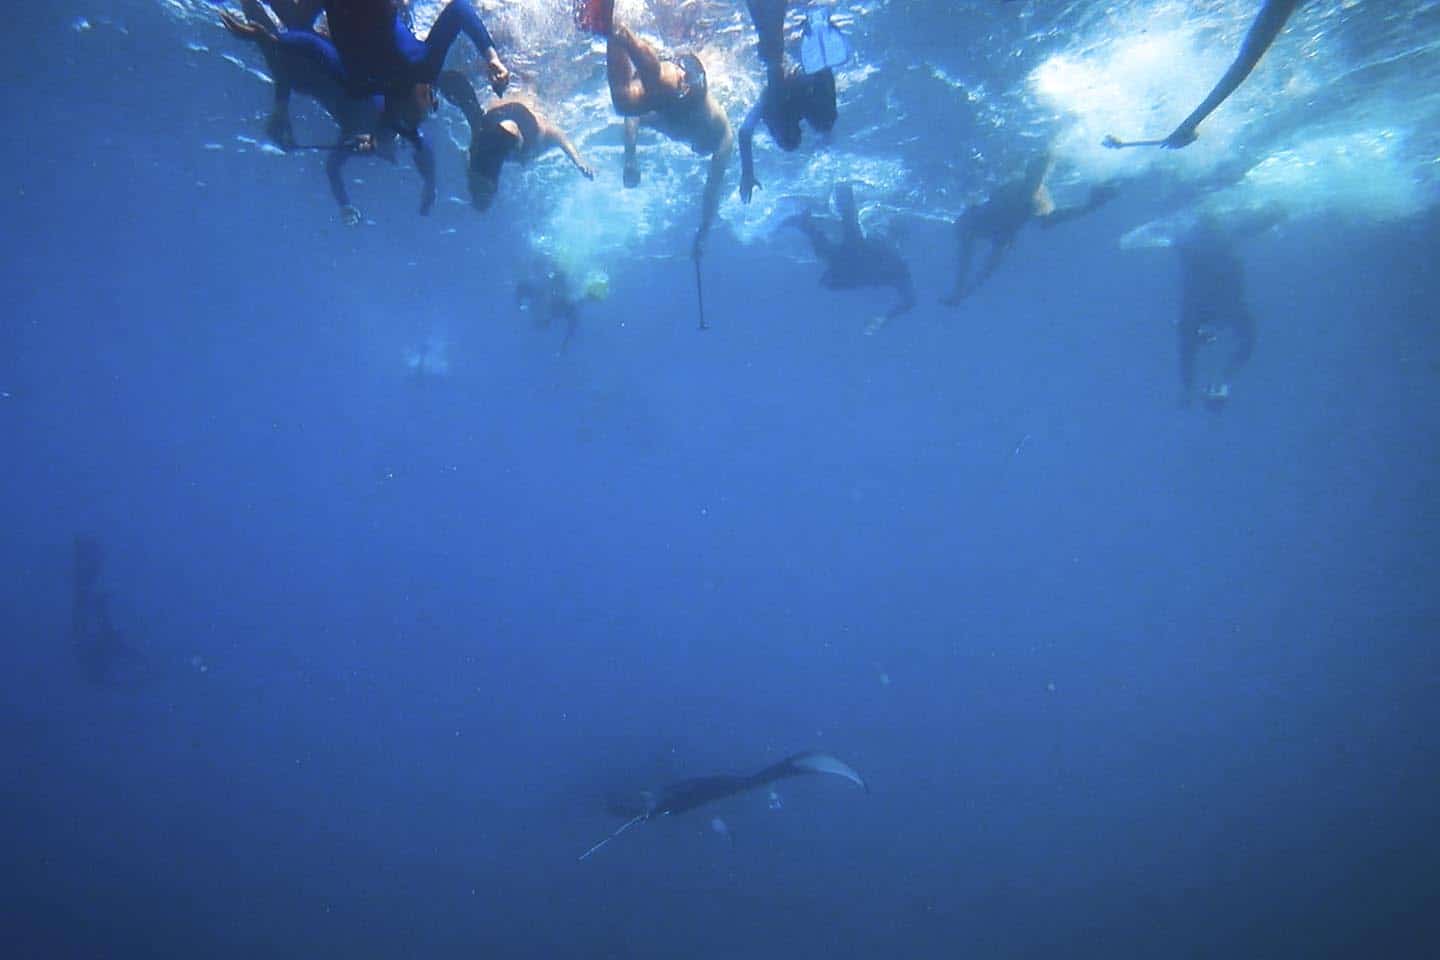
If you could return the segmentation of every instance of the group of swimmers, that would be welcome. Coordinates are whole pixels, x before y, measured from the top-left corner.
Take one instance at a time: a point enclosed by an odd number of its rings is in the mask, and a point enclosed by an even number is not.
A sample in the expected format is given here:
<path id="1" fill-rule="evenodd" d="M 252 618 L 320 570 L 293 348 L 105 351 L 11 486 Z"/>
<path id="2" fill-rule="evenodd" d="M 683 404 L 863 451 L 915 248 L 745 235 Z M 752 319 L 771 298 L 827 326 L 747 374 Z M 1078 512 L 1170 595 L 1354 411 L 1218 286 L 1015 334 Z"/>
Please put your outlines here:
<path id="1" fill-rule="evenodd" d="M 511 75 L 471 0 L 448 0 L 423 41 L 414 34 L 407 0 L 239 0 L 243 16 L 222 11 L 220 20 L 232 34 L 258 45 L 276 86 L 267 133 L 283 149 L 297 148 L 287 106 L 295 90 L 315 98 L 340 127 L 339 142 L 327 149 L 327 175 L 344 223 L 359 224 L 362 215 L 351 202 L 341 171 L 350 155 L 374 153 L 393 159 L 402 141 L 410 146 L 423 183 L 420 213 L 429 213 L 436 199 L 435 160 L 420 128 L 443 96 L 463 113 L 470 128 L 467 174 L 472 203 L 483 211 L 493 204 L 505 162 L 524 163 L 557 148 L 582 175 L 593 180 L 594 172 L 565 133 L 529 102 L 506 95 Z M 716 217 L 737 137 L 725 112 L 710 90 L 704 65 L 694 53 L 670 54 L 657 48 L 615 17 L 614 0 L 573 0 L 576 28 L 605 40 L 608 92 L 624 127 L 623 184 L 639 186 L 638 129 L 641 122 L 709 159 L 691 251 L 697 270 Z M 822 4 L 809 9 L 798 55 L 787 56 L 784 39 L 788 0 L 746 0 L 767 78 L 762 94 L 739 128 L 740 198 L 746 204 L 761 185 L 754 165 L 753 136 L 760 123 L 785 152 L 800 148 L 804 126 L 829 134 L 838 116 L 834 70 L 850 58 L 849 44 Z M 1096 186 L 1080 206 L 1056 209 L 1044 187 L 1051 160 L 1041 155 L 1023 173 L 957 219 L 955 284 L 944 303 L 957 305 L 990 278 L 1026 222 L 1052 227 L 1099 208 L 1116 193 L 1108 183 Z M 835 189 L 839 231 L 807 212 L 784 221 L 804 235 L 825 268 L 819 281 L 828 288 L 891 287 L 897 292 L 896 304 L 868 330 L 912 309 L 916 301 L 910 271 L 892 241 L 862 231 L 852 186 L 842 183 Z M 1107 136 L 1105 146 L 1183 148 L 1196 139 L 1198 126 L 1248 75 L 1302 0 L 1264 0 L 1236 60 L 1202 104 L 1165 139 L 1129 141 Z M 462 33 L 475 45 L 496 100 L 486 107 L 467 75 L 442 68 L 450 47 Z M 569 282 L 553 273 L 524 294 L 524 299 L 549 303 L 545 315 L 565 317 L 568 337 L 574 330 L 576 300 L 560 292 Z M 1197 347 L 1206 342 L 1214 321 L 1181 336 L 1182 385 Z M 1232 326 L 1247 328 L 1245 358 L 1253 341 L 1253 324 L 1237 321 Z M 974 264 L 982 244 L 989 246 L 982 263 Z M 1200 245 L 1215 249 L 1213 234 Z"/>

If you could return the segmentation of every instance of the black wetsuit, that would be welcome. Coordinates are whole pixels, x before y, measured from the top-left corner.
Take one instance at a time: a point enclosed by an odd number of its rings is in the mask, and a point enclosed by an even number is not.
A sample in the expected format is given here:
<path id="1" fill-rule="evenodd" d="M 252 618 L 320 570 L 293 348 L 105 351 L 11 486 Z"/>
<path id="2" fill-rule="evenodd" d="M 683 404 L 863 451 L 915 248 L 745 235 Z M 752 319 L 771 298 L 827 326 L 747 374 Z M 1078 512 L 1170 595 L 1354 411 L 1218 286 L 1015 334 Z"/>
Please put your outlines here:
<path id="1" fill-rule="evenodd" d="M 1256 324 L 1244 298 L 1244 267 L 1229 238 L 1220 230 L 1202 228 L 1175 247 L 1180 257 L 1181 307 L 1177 327 L 1179 371 L 1182 405 L 1188 404 L 1194 387 L 1197 358 L 1202 347 L 1215 342 L 1223 334 L 1229 333 L 1229 354 L 1221 373 L 1223 380 L 1212 387 L 1228 386 L 1228 381 L 1249 361 L 1254 349 Z"/>
<path id="2" fill-rule="evenodd" d="M 1043 186 L 1048 165 L 1040 159 L 1030 163 L 1025 176 L 1006 183 L 997 188 L 986 201 L 968 209 L 955 221 L 957 236 L 957 253 L 954 291 L 944 301 L 950 305 L 957 304 L 988 280 L 1013 245 L 1021 229 L 1034 219 L 1044 228 L 1054 227 L 1092 212 L 1113 197 L 1115 190 L 1110 184 L 1093 187 L 1086 203 L 1041 214 L 1036 212 L 1036 196 Z M 988 242 L 990 246 L 984 263 L 972 279 L 971 271 L 979 240 Z"/>

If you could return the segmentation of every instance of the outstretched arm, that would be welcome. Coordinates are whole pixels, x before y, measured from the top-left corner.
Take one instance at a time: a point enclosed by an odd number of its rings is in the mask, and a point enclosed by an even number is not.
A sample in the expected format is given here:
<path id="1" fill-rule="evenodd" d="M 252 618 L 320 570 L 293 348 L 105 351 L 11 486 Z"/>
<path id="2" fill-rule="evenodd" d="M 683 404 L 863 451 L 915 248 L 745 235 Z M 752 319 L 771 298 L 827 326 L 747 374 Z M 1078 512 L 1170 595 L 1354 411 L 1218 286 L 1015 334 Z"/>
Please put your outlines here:
<path id="1" fill-rule="evenodd" d="M 1303 0 L 1266 0 L 1248 31 L 1236 59 L 1202 103 L 1160 144 L 1164 147 L 1174 149 L 1182 148 L 1197 140 L 1197 127 L 1242 84 Z"/>
<path id="2" fill-rule="evenodd" d="M 1086 202 L 1072 207 L 1058 208 L 1043 216 L 1036 218 L 1041 228 L 1049 228 L 1078 218 L 1093 212 L 1111 200 L 1119 190 L 1112 183 L 1103 183 L 1092 187 Z"/>
<path id="3" fill-rule="evenodd" d="M 326 171 L 333 197 L 340 208 L 342 222 L 349 226 L 357 225 L 360 221 L 360 212 L 351 203 L 343 176 L 343 168 L 351 152 L 346 146 L 342 145 L 329 152 L 326 162 Z"/>
<path id="4" fill-rule="evenodd" d="M 734 135 L 726 120 L 723 138 L 711 157 L 702 202 L 702 219 L 692 247 L 692 258 L 698 260 L 702 256 L 704 243 L 710 229 L 717 215 L 726 172 L 734 149 Z"/>
<path id="5" fill-rule="evenodd" d="M 402 134 L 410 141 L 414 149 L 414 158 L 416 167 L 422 178 L 422 191 L 420 211 L 421 216 L 427 216 L 433 208 L 437 194 L 435 160 L 434 155 L 428 144 L 418 131 Z"/>
<path id="6" fill-rule="evenodd" d="M 742 167 L 742 175 L 739 189 L 742 202 L 749 203 L 754 189 L 761 186 L 754 174 L 753 153 L 753 140 L 754 130 L 763 113 L 764 94 L 761 99 L 752 107 L 741 126 L 739 136 L 739 145 Z"/>
<path id="7" fill-rule="evenodd" d="M 594 180 L 594 171 L 583 159 L 574 145 L 561 129 L 536 113 L 536 120 L 540 138 L 540 151 L 558 147 L 582 175 L 588 179 Z"/>

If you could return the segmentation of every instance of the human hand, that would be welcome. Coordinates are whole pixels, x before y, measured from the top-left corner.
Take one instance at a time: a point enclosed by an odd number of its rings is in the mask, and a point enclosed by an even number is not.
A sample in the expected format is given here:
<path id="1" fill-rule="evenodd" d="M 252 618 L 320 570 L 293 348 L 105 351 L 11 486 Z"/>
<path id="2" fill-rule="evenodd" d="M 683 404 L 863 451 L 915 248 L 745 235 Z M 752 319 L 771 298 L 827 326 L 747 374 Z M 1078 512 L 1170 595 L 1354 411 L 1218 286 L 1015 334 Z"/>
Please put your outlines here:
<path id="1" fill-rule="evenodd" d="M 588 180 L 594 180 L 595 176 L 594 168 L 582 161 L 575 164 L 580 174 Z"/>
<path id="2" fill-rule="evenodd" d="M 361 222 L 362 216 L 358 208 L 353 205 L 348 204 L 341 207 L 340 214 L 341 220 L 344 225 L 348 227 L 358 226 Z"/>
<path id="3" fill-rule="evenodd" d="M 623 169 L 623 183 L 626 188 L 631 188 L 638 187 L 641 181 L 641 174 L 637 159 L 633 157 L 626 157 Z"/>
<path id="4" fill-rule="evenodd" d="M 742 176 L 739 188 L 740 196 L 743 203 L 749 203 L 754 189 L 763 187 L 754 176 Z"/>
<path id="5" fill-rule="evenodd" d="M 511 75 L 509 70 L 500 59 L 497 52 L 492 47 L 487 53 L 487 69 L 490 79 L 490 85 L 496 96 L 502 96 L 510 83 Z"/>

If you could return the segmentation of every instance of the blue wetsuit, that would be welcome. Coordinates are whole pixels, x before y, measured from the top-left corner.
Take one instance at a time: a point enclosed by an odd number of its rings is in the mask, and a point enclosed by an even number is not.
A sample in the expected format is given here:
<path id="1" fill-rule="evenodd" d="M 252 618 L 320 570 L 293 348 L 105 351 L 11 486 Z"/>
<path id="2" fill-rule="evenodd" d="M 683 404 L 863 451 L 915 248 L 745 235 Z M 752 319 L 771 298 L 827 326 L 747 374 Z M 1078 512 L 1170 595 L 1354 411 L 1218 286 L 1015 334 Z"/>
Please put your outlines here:
<path id="1" fill-rule="evenodd" d="M 450 0 L 423 41 L 417 38 L 391 0 L 325 0 L 324 6 L 332 38 L 328 40 L 311 31 L 286 31 L 279 39 L 286 47 L 320 65 L 354 97 L 405 89 L 418 84 L 435 84 L 452 42 L 463 32 L 482 53 L 495 45 L 490 33 L 468 0 Z"/>

